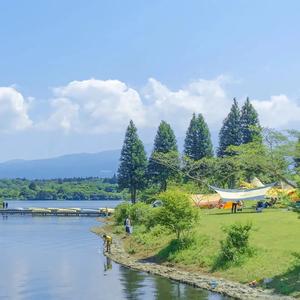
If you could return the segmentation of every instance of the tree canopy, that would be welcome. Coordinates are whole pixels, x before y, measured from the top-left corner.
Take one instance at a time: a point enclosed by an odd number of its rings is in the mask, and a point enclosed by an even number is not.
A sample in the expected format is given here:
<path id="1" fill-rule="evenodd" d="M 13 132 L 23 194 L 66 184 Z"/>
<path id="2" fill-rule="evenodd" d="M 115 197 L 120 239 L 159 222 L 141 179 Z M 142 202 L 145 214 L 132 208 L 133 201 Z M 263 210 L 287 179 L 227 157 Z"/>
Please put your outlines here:
<path id="1" fill-rule="evenodd" d="M 242 143 L 245 144 L 253 141 L 254 139 L 261 140 L 261 128 L 259 122 L 258 115 L 256 111 L 250 101 L 249 98 L 247 98 L 241 110 L 240 124 L 241 130 Z"/>
<path id="2" fill-rule="evenodd" d="M 241 144 L 242 142 L 242 136 L 240 120 L 240 111 L 236 100 L 234 97 L 232 106 L 230 112 L 223 122 L 223 125 L 220 131 L 219 136 L 219 146 L 218 151 L 217 153 L 219 157 L 221 157 L 232 154 L 232 153 L 227 150 L 228 147 L 232 145 L 237 146 Z"/>
<path id="3" fill-rule="evenodd" d="M 177 146 L 176 138 L 172 129 L 170 125 L 162 120 L 158 128 L 154 143 L 154 147 L 151 155 L 149 160 L 148 169 L 147 173 L 150 180 L 155 183 L 159 183 L 162 190 L 166 190 L 167 186 L 167 180 L 175 176 L 176 174 L 173 169 L 171 169 L 167 166 L 160 164 L 155 158 L 156 154 L 162 153 L 166 155 L 172 155 L 175 160 L 177 160 L 179 167 L 179 156 Z"/>
<path id="4" fill-rule="evenodd" d="M 145 184 L 145 174 L 147 166 L 147 159 L 146 155 L 142 141 L 138 138 L 137 130 L 132 120 L 130 122 L 125 135 L 125 138 L 121 152 L 120 163 L 117 177 L 119 186 L 121 189 L 128 188 L 130 192 L 132 204 L 136 202 L 136 196 L 137 190 L 143 188 Z"/>
<path id="5" fill-rule="evenodd" d="M 185 139 L 184 148 L 184 154 L 189 158 L 193 160 L 198 160 L 204 157 L 213 157 L 213 149 L 209 129 L 201 113 L 197 117 L 194 113 L 193 115 L 188 128 Z"/>

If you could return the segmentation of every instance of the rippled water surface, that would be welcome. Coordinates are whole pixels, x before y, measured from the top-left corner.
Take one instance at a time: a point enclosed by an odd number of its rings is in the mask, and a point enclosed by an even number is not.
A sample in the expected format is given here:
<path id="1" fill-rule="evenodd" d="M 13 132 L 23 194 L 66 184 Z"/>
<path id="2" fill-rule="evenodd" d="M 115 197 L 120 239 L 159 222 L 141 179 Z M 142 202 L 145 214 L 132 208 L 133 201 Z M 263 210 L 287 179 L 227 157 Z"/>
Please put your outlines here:
<path id="1" fill-rule="evenodd" d="M 102 253 L 102 243 L 96 235 L 92 234 L 89 230 L 92 226 L 99 225 L 95 218 L 81 217 L 60 217 L 0 216 L 0 299 L 35 299 L 39 300 L 58 299 L 141 299 L 145 300 L 152 299 L 166 300 L 171 299 L 210 299 L 217 300 L 226 298 L 219 295 L 197 289 L 159 277 L 126 269 L 106 259 Z M 76 203 L 64 203 L 63 207 L 114 207 L 118 202 L 94 201 L 77 202 Z M 41 207 L 43 203 L 45 207 L 58 207 L 58 203 L 43 202 L 42 204 L 28 201 L 26 206 L 16 202 L 10 202 L 10 207 Z"/>

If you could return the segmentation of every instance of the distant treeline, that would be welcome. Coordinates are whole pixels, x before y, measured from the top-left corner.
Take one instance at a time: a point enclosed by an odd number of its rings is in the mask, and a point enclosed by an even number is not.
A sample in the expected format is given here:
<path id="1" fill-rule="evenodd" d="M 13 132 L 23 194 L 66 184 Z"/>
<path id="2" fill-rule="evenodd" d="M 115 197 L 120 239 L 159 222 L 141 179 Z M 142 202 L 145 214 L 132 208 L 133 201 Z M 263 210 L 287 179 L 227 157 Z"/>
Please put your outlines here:
<path id="1" fill-rule="evenodd" d="M 45 180 L 29 180 L 21 178 L 15 179 L 0 179 L 0 198 L 3 199 L 38 200 L 100 200 L 119 199 L 123 198 L 123 194 L 118 191 L 115 175 L 114 177 L 105 179 L 92 177 L 88 178 L 69 178 Z"/>

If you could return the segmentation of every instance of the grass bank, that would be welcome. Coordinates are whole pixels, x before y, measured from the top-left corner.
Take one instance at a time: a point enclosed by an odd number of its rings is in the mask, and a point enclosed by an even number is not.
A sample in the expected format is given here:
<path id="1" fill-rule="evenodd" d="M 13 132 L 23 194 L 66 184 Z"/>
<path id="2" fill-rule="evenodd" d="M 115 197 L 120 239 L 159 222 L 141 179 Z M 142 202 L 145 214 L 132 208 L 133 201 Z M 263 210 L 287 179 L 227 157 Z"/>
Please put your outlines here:
<path id="1" fill-rule="evenodd" d="M 268 284 L 261 284 L 267 288 L 273 289 L 275 292 L 300 298 L 300 221 L 295 213 L 281 209 L 268 209 L 261 213 L 256 213 L 251 210 L 247 210 L 233 215 L 223 210 L 213 209 L 211 210 L 202 210 L 197 223 L 191 231 L 179 242 L 175 240 L 175 236 L 160 226 L 155 226 L 148 230 L 142 225 L 134 226 L 134 231 L 132 235 L 124 240 L 125 248 L 127 252 L 137 259 L 144 259 L 168 265 L 172 265 L 185 270 L 201 272 L 243 283 L 247 283 L 254 280 L 261 282 L 265 279 L 272 279 Z M 244 259 L 241 263 L 224 268 L 218 267 L 216 263 L 220 250 L 220 241 L 225 238 L 225 232 L 221 229 L 236 222 L 251 222 L 254 228 L 250 236 L 250 245 L 253 250 L 253 255 Z M 123 234 L 123 226 L 116 226 L 111 229 L 116 233 Z"/>

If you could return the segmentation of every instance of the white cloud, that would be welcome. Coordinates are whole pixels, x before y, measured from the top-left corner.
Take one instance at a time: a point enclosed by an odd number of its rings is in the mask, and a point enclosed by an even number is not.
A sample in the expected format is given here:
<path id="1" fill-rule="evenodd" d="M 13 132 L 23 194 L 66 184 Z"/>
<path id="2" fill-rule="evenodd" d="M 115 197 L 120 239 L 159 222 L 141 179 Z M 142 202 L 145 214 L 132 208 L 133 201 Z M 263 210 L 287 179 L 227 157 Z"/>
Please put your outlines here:
<path id="1" fill-rule="evenodd" d="M 39 129 L 53 130 L 58 129 L 62 129 L 66 132 L 72 131 L 72 130 L 76 131 L 78 126 L 79 105 L 73 102 L 66 98 L 56 98 L 51 101 L 51 106 L 53 111 L 49 118 L 46 122 L 42 122 L 37 124 L 36 128 Z"/>
<path id="2" fill-rule="evenodd" d="M 188 123 L 191 117 L 192 113 L 202 113 L 210 126 L 214 127 L 219 125 L 231 106 L 232 100 L 227 97 L 225 90 L 223 86 L 226 80 L 224 77 L 221 76 L 213 80 L 205 80 L 201 79 L 193 81 L 182 89 L 175 91 L 173 91 L 158 81 L 153 78 L 149 79 L 147 86 L 143 91 L 147 104 L 148 115 L 152 116 L 157 124 L 162 119 L 166 120 L 182 129 L 186 129 Z"/>
<path id="3" fill-rule="evenodd" d="M 300 118 L 299 120 L 300 112 L 300 105 L 295 100 L 289 99 L 286 95 L 283 94 L 275 96 L 271 96 L 269 100 L 255 100 L 251 101 L 254 106 L 258 112 L 262 125 L 266 127 L 276 128 L 283 129 L 287 129 L 291 124 L 295 124 L 300 125 Z"/>
<path id="4" fill-rule="evenodd" d="M 220 123 L 222 118 L 224 118 L 231 104 L 231 100 L 227 96 L 222 84 L 227 80 L 223 77 L 218 77 L 217 79 L 211 80 L 195 80 L 182 89 L 173 91 L 155 79 L 151 78 L 143 89 L 139 91 L 129 87 L 123 82 L 116 80 L 99 80 L 93 79 L 81 81 L 74 81 L 65 86 L 54 89 L 54 93 L 57 98 L 51 100 L 53 112 L 42 128 L 52 129 L 56 129 L 60 128 L 66 131 L 73 131 L 89 133 L 102 132 L 124 131 L 124 128 L 128 123 L 131 118 L 139 128 L 148 127 L 157 127 L 161 119 L 163 119 L 171 123 L 174 128 L 185 131 L 189 121 L 193 112 L 202 113 L 208 121 L 209 125 L 214 126 Z"/>
<path id="5" fill-rule="evenodd" d="M 145 109 L 141 100 L 139 93 L 122 82 L 117 80 L 99 80 L 91 79 L 82 81 L 74 81 L 63 87 L 55 88 L 54 93 L 58 98 L 52 100 L 52 107 L 55 109 L 46 124 L 49 129 L 54 123 L 66 130 L 72 130 L 89 133 L 98 132 L 108 132 L 124 130 L 130 119 L 133 119 L 137 125 L 143 126 L 146 120 Z"/>
<path id="6" fill-rule="evenodd" d="M 139 90 L 132 88 L 118 80 L 100 80 L 92 79 L 80 81 L 73 81 L 64 86 L 53 89 L 54 97 L 47 102 L 38 101 L 29 97 L 25 100 L 21 93 L 12 87 L 0 87 L 0 131 L 5 132 L 33 128 L 38 131 L 63 131 L 67 133 L 75 132 L 84 134 L 97 133 L 123 132 L 131 118 L 139 128 L 156 128 L 162 119 L 167 121 L 180 134 L 184 134 L 190 120 L 192 113 L 202 113 L 212 131 L 219 130 L 222 122 L 228 113 L 233 100 L 227 94 L 227 84 L 233 82 L 223 75 L 211 80 L 198 79 L 192 81 L 181 89 L 173 90 L 154 78 L 150 78 L 144 87 Z M 287 128 L 296 125 L 299 129 L 300 104 L 284 95 L 271 96 L 269 100 L 253 100 L 252 102 L 258 112 L 262 125 L 275 128 Z M 29 117 L 28 110 L 30 104 L 30 111 L 32 118 Z"/>
<path id="7" fill-rule="evenodd" d="M 19 130 L 23 130 L 32 126 L 32 122 L 28 115 L 28 102 L 25 101 L 23 96 L 15 88 L 11 87 L 0 87 L 0 131 L 7 132 Z"/>

